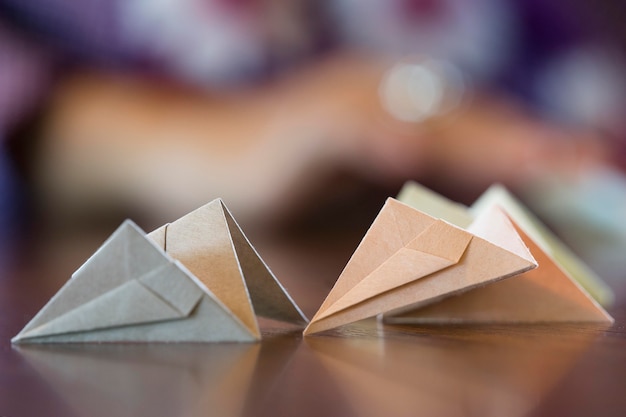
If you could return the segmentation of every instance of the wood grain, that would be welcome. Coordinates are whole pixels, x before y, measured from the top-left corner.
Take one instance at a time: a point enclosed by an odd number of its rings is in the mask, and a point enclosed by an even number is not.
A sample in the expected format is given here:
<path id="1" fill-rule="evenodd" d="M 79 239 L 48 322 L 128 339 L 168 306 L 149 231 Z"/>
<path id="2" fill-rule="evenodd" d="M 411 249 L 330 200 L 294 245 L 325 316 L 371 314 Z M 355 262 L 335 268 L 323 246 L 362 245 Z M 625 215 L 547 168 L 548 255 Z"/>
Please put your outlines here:
<path id="1" fill-rule="evenodd" d="M 14 252 L 13 261 L 3 266 L 0 282 L 0 415 L 13 417 L 43 415 L 84 416 L 173 416 L 414 416 L 418 415 L 439 416 L 625 416 L 626 398 L 623 394 L 626 377 L 626 307 L 622 299 L 610 311 L 617 321 L 611 326 L 570 324 L 556 325 L 519 325 L 435 326 L 383 325 L 371 319 L 306 338 L 295 328 L 261 320 L 262 344 L 117 344 L 41 347 L 31 349 L 13 348 L 9 341 L 105 238 L 108 231 L 33 239 Z M 293 236 L 289 237 L 249 236 L 259 252 L 308 316 L 316 311 L 362 235 L 362 230 L 328 236 Z"/>

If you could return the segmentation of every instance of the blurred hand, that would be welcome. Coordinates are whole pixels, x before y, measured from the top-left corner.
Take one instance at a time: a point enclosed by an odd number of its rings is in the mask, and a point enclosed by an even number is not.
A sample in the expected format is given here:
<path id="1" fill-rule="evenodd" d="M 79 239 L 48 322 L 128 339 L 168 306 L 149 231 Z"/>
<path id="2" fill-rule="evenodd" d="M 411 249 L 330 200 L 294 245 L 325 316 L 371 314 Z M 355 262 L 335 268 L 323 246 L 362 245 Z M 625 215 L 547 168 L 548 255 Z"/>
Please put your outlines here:
<path id="1" fill-rule="evenodd" d="M 43 143 L 36 164 L 38 183 L 49 204 L 65 211 L 88 210 L 116 205 L 129 206 L 160 216 L 180 215 L 216 197 L 222 197 L 238 216 L 262 220 L 275 219 L 299 208 L 302 201 L 310 201 L 312 190 L 328 191 L 333 172 L 346 169 L 367 181 L 390 186 L 400 185 L 406 179 L 428 178 L 479 192 L 495 180 L 514 187 L 548 172 L 575 173 L 582 164 L 601 163 L 607 159 L 605 151 L 589 132 L 569 132 L 531 117 L 509 100 L 476 93 L 453 111 L 416 124 L 396 120 L 383 109 L 378 92 L 381 79 L 389 63 L 342 55 L 295 71 L 274 82 L 254 88 L 218 93 L 192 91 L 126 75 L 96 73 L 78 74 L 62 82 L 54 96 L 43 130 Z"/>

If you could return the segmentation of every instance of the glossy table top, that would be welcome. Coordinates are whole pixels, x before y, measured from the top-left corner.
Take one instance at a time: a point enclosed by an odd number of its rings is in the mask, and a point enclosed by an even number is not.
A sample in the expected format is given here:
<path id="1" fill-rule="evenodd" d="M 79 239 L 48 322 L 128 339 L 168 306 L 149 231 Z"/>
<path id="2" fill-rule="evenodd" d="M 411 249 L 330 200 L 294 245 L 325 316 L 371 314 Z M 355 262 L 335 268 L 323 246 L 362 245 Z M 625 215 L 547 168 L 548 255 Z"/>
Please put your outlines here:
<path id="1" fill-rule="evenodd" d="M 521 326 L 384 326 L 372 319 L 316 336 L 303 338 L 300 330 L 263 321 L 264 341 L 254 344 L 136 344 L 13 346 L 9 342 L 107 236 L 96 233 L 37 239 L 12 253 L 11 262 L 5 262 L 0 283 L 0 416 L 350 416 L 626 416 L 626 302 L 620 298 L 610 311 L 617 320 L 613 326 L 573 324 Z M 345 236 L 251 239 L 261 255 L 309 317 L 315 312 L 361 237 L 356 233 Z"/>

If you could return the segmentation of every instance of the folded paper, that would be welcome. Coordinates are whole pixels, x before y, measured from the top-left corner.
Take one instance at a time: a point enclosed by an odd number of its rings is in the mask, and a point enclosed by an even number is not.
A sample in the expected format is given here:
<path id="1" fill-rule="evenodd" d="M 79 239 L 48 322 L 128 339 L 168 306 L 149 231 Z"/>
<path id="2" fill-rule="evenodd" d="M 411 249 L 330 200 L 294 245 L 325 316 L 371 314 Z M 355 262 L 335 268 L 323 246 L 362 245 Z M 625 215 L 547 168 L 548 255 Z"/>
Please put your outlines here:
<path id="1" fill-rule="evenodd" d="M 213 293 L 245 326 L 251 335 L 257 339 L 261 337 L 256 315 L 275 320 L 282 321 L 304 326 L 308 323 L 307 319 L 258 254 L 221 200 L 218 199 L 186 215 L 172 223 L 160 227 L 149 235 L 167 254 L 179 261 Z"/>
<path id="2" fill-rule="evenodd" d="M 221 201 L 216 200 L 169 225 L 164 226 L 148 236 L 130 220 L 125 221 L 101 247 L 73 274 L 71 278 L 12 341 L 24 343 L 85 342 L 190 342 L 256 341 L 261 338 L 251 302 L 261 315 L 305 325 L 306 319 L 258 255 Z M 180 256 L 180 261 L 172 258 Z"/>
<path id="3" fill-rule="evenodd" d="M 533 270 L 506 280 L 475 289 L 456 297 L 451 297 L 431 305 L 400 314 L 385 314 L 385 321 L 395 323 L 454 322 L 610 322 L 614 321 L 598 301 L 607 302 L 611 299 L 610 289 L 588 269 L 518 201 L 500 185 L 492 186 L 470 209 L 451 201 L 415 183 L 408 183 L 401 192 L 398 198 L 415 208 L 432 213 L 433 208 L 443 218 L 462 226 L 469 223 L 476 216 L 496 205 L 504 208 L 507 214 L 512 220 L 524 242 L 529 247 L 539 266 Z M 595 294 L 599 301 L 595 299 L 589 293 Z"/>
<path id="4" fill-rule="evenodd" d="M 464 229 L 410 207 L 394 199 L 389 198 L 358 247 L 326 299 L 306 329 L 304 334 L 312 334 L 387 312 L 402 313 L 457 293 L 520 273 L 536 267 L 535 261 L 504 213 L 496 207 L 486 211 Z"/>

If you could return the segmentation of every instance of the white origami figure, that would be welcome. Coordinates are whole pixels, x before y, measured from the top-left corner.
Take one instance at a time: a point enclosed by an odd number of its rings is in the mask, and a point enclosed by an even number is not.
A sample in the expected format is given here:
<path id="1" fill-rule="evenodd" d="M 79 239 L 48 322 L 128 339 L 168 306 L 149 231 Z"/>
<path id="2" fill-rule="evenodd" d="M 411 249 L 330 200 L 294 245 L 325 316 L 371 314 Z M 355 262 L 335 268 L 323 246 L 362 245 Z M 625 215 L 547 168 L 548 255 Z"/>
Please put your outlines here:
<path id="1" fill-rule="evenodd" d="M 237 342 L 259 341 L 261 336 L 255 314 L 306 326 L 307 320 L 258 255 L 221 201 L 216 200 L 170 224 L 162 227 L 148 236 L 131 221 L 127 220 L 118 229 L 72 277 L 12 341 L 21 343 L 90 342 Z"/>

